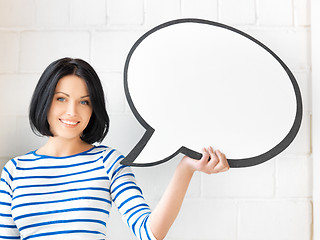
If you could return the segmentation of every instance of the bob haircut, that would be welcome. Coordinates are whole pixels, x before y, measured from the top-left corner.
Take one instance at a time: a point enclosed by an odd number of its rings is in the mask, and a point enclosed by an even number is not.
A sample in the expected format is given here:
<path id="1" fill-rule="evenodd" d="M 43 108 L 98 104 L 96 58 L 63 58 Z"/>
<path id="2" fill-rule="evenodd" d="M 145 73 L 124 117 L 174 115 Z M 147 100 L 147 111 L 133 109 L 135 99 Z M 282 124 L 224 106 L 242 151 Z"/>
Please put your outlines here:
<path id="1" fill-rule="evenodd" d="M 74 75 L 83 79 L 86 83 L 89 92 L 92 109 L 92 114 L 87 126 L 80 137 L 85 142 L 91 144 L 95 142 L 102 142 L 106 135 L 109 129 L 109 118 L 105 106 L 105 102 L 103 89 L 99 77 L 93 68 L 86 62 L 80 59 L 62 58 L 51 63 L 42 74 L 33 93 L 29 109 L 29 121 L 33 132 L 39 136 L 54 136 L 51 132 L 47 117 L 58 81 L 65 76 L 70 75 Z"/>

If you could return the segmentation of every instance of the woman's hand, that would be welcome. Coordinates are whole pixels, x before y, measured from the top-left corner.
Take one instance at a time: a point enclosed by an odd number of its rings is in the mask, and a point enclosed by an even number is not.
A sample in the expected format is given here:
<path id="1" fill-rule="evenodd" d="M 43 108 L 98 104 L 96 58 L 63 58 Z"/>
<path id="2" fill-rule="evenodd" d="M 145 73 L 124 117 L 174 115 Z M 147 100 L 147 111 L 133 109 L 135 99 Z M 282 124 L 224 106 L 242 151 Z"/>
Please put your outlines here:
<path id="1" fill-rule="evenodd" d="M 192 173 L 196 171 L 204 172 L 205 173 L 210 174 L 222 172 L 229 170 L 229 165 L 225 155 L 218 150 L 212 150 L 214 149 L 210 146 L 208 149 L 204 148 L 202 150 L 202 158 L 199 160 L 193 159 L 187 156 L 184 156 L 180 163 L 184 165 L 189 168 L 189 169 Z"/>
<path id="2" fill-rule="evenodd" d="M 185 155 L 178 165 L 174 174 L 174 175 L 160 201 L 156 207 L 153 211 L 150 216 L 150 228 L 157 240 L 163 239 L 166 235 L 177 216 L 189 185 L 191 179 L 195 171 L 199 171 L 204 172 L 208 174 L 217 173 L 226 171 L 230 168 L 225 155 L 218 150 L 214 151 L 211 146 L 207 149 L 203 148 L 202 152 L 203 156 L 200 160 L 193 159 Z"/>

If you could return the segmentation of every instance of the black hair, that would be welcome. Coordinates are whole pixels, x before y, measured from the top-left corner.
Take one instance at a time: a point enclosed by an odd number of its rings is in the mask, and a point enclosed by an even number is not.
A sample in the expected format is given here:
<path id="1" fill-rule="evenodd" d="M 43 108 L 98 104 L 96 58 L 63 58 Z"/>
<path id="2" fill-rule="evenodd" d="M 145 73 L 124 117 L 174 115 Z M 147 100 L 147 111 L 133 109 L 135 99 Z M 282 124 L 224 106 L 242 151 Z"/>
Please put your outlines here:
<path id="1" fill-rule="evenodd" d="M 109 129 L 109 118 L 105 106 L 105 102 L 103 89 L 99 78 L 97 74 L 90 64 L 81 59 L 66 58 L 62 58 L 51 63 L 42 74 L 33 93 L 29 109 L 29 121 L 33 132 L 39 136 L 54 136 L 51 132 L 47 117 L 51 104 L 56 86 L 59 80 L 65 76 L 70 75 L 75 75 L 83 79 L 86 83 L 89 92 L 92 109 L 92 114 L 88 124 L 80 137 L 85 142 L 91 144 L 95 142 L 101 142 L 105 137 Z"/>

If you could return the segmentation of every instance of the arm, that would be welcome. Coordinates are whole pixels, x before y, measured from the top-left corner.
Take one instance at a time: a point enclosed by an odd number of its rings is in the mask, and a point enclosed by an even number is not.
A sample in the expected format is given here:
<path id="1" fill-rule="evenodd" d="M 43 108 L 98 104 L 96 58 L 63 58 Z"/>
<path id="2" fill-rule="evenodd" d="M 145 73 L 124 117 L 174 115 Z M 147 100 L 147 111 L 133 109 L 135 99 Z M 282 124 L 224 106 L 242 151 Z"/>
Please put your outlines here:
<path id="1" fill-rule="evenodd" d="M 13 220 L 11 211 L 12 193 L 11 188 L 10 186 L 12 177 L 7 168 L 7 167 L 11 167 L 11 163 L 13 162 L 9 162 L 4 168 L 2 172 L 0 184 L 0 235 L 0 239 L 20 239 L 20 235 L 18 230 Z"/>
<path id="2" fill-rule="evenodd" d="M 123 221 L 127 224 L 133 234 L 140 240 L 157 240 L 153 235 L 149 225 L 149 218 L 151 211 L 144 198 L 141 189 L 137 186 L 135 178 L 131 168 L 127 166 L 121 165 L 120 166 L 120 162 L 123 156 L 119 156 L 117 152 L 110 155 L 108 160 L 104 161 L 106 162 L 106 169 L 109 174 L 111 182 L 110 185 L 110 192 L 112 200 L 117 207 L 119 212 L 122 216 Z"/>
<path id="3" fill-rule="evenodd" d="M 154 235 L 158 240 L 163 239 L 166 235 L 177 216 L 179 212 L 184 198 L 190 182 L 195 171 L 199 171 L 204 172 L 208 174 L 217 173 L 225 171 L 229 169 L 228 163 L 224 154 L 217 150 L 213 151 L 212 146 L 207 149 L 203 149 L 202 153 L 203 157 L 199 160 L 192 159 L 186 156 L 184 157 L 178 165 L 172 179 L 160 201 L 156 207 L 153 211 L 150 216 L 150 226 L 151 230 Z"/>

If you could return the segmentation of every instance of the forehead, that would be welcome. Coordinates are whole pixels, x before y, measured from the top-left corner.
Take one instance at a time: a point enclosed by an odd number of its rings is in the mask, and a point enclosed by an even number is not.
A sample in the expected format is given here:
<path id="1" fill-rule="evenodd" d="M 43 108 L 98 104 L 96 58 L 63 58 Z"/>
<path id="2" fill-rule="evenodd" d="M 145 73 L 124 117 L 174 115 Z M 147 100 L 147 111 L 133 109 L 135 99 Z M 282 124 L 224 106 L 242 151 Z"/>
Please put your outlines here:
<path id="1" fill-rule="evenodd" d="M 61 92 L 59 91 L 72 95 L 79 95 L 83 96 L 83 94 L 88 94 L 88 89 L 86 84 L 84 80 L 81 78 L 77 76 L 73 75 L 69 75 L 62 77 L 58 82 L 56 86 L 55 92 Z"/>

